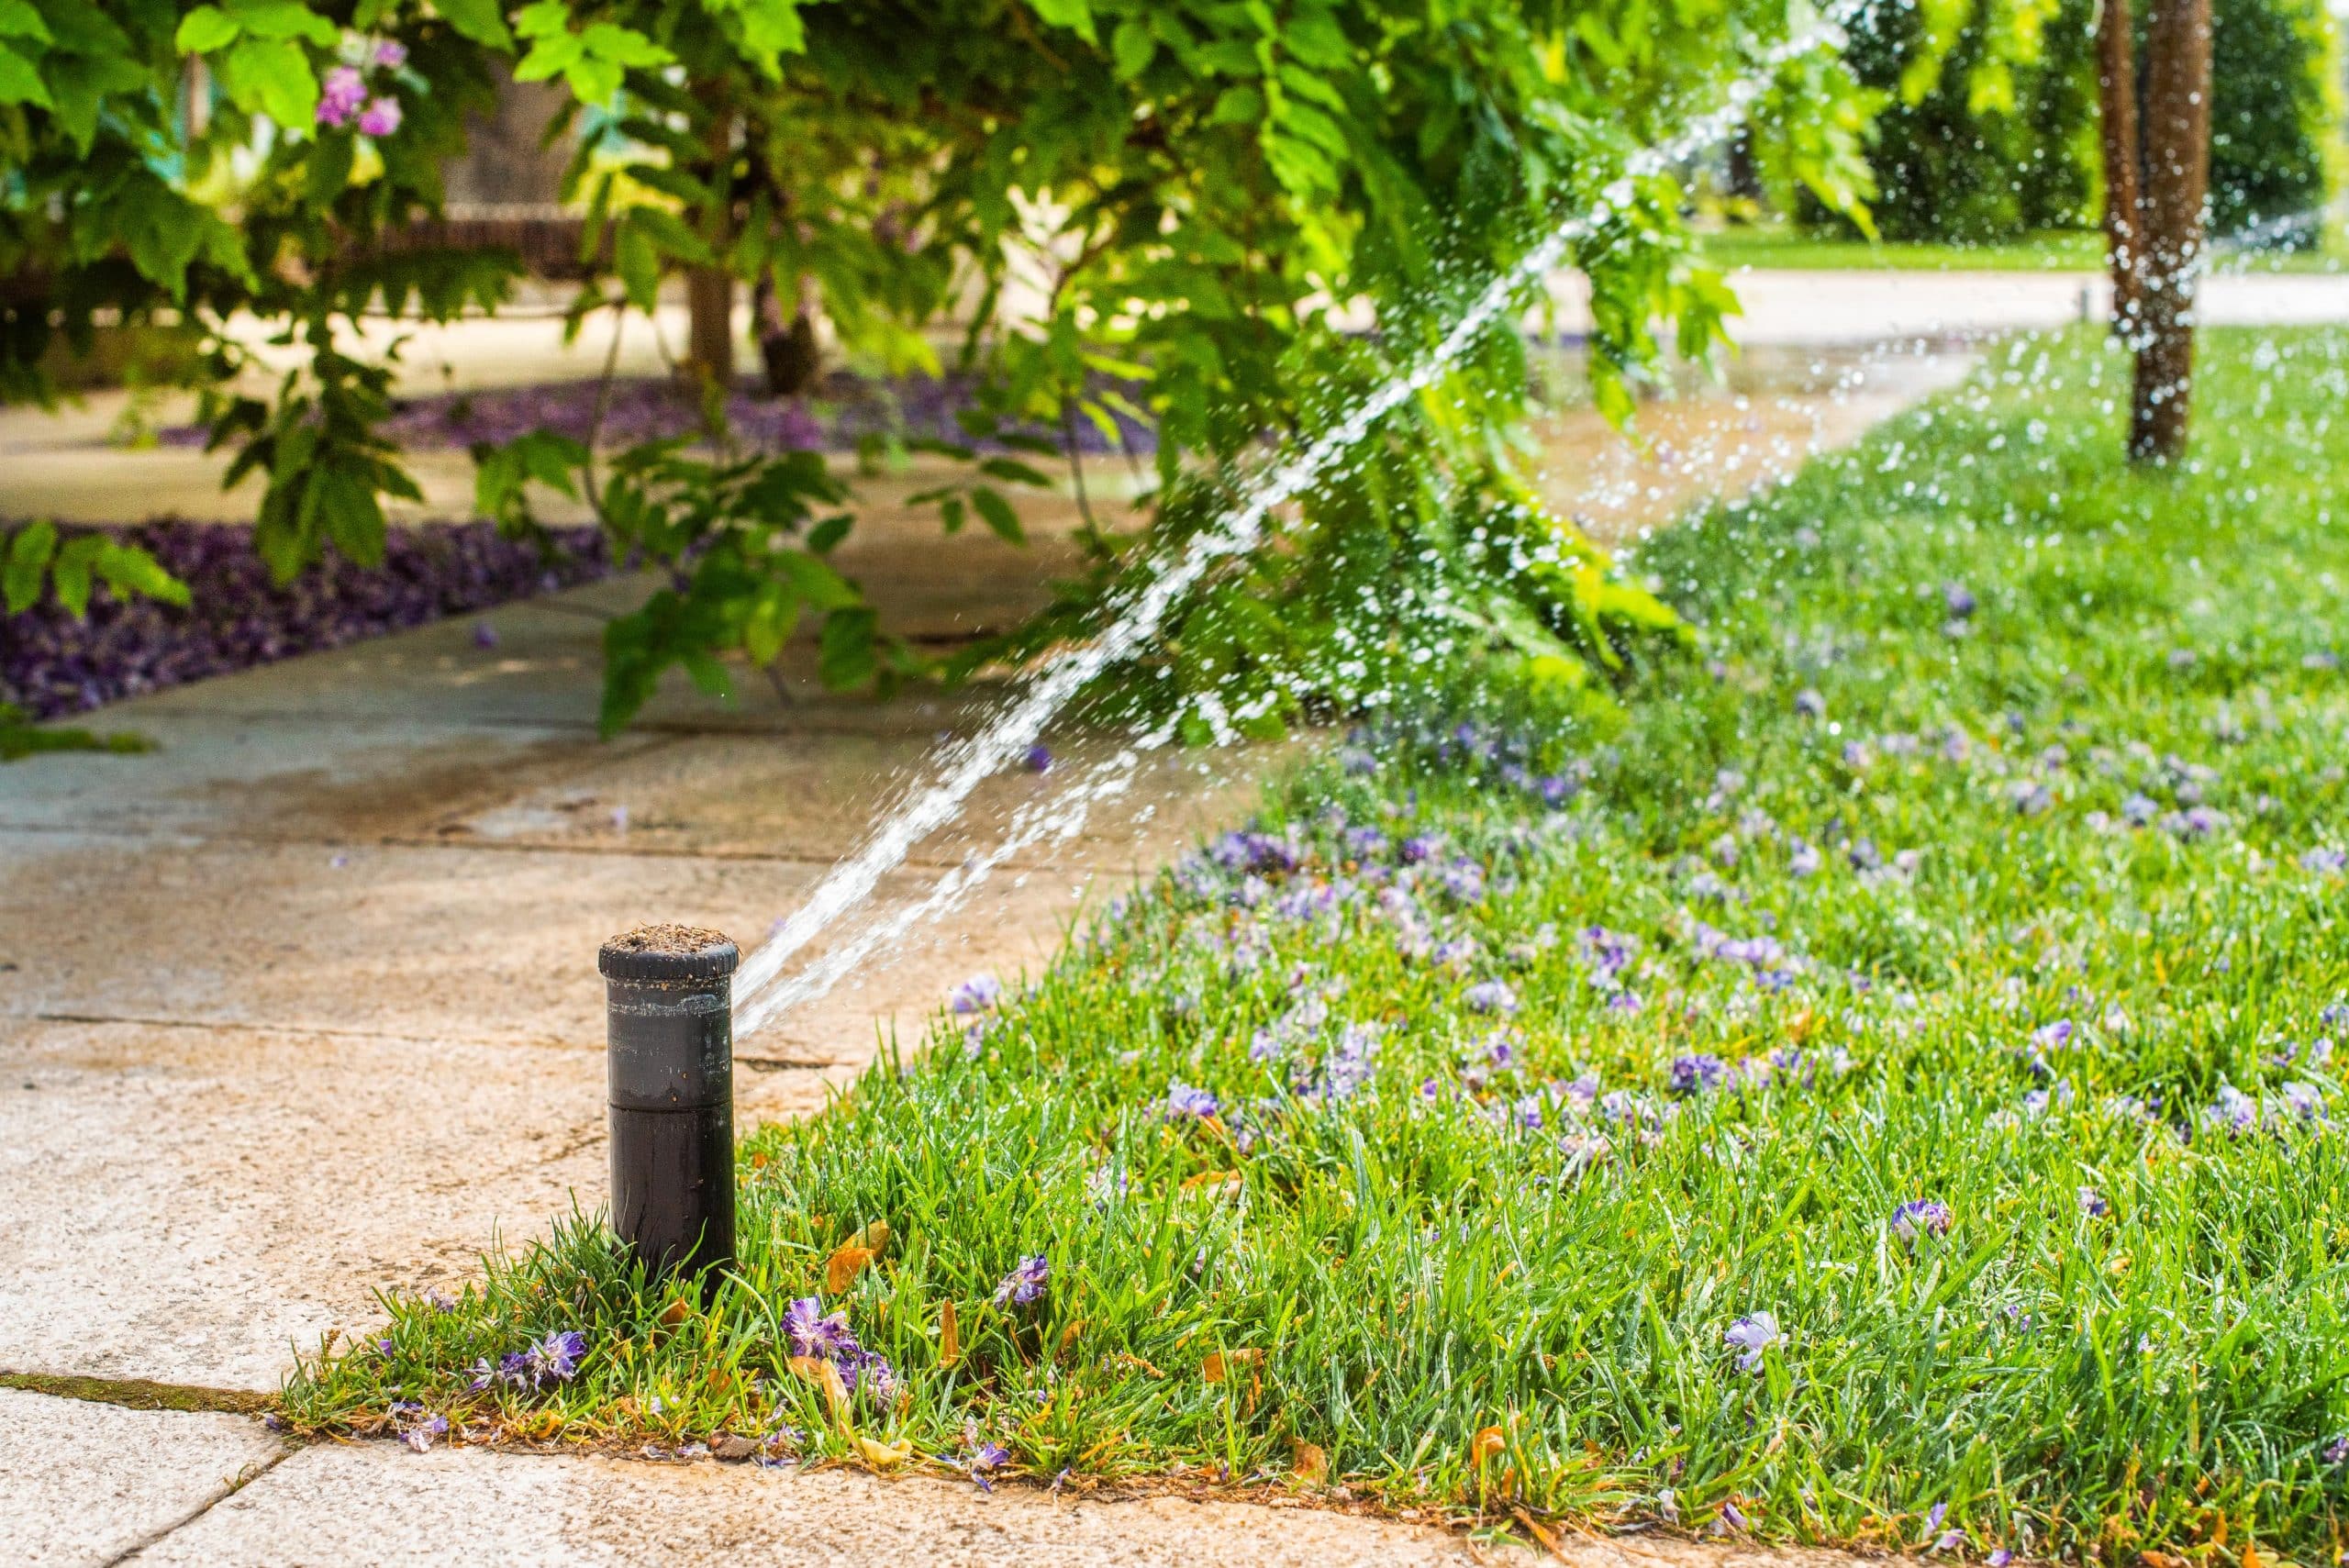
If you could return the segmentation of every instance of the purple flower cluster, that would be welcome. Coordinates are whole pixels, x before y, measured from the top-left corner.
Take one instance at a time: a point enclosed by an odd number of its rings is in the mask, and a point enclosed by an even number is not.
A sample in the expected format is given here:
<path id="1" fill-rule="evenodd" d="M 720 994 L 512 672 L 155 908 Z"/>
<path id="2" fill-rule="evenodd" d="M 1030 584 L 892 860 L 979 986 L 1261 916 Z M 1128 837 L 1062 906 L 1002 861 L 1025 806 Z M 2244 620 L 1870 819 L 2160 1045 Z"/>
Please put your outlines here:
<path id="1" fill-rule="evenodd" d="M 397 72 L 408 58 L 406 47 L 395 40 L 386 40 L 363 49 L 361 64 L 344 64 L 329 70 L 323 80 L 316 112 L 316 124 L 328 128 L 340 128 L 355 122 L 360 133 L 373 138 L 387 137 L 397 130 L 403 117 L 400 102 L 387 92 L 370 87 L 367 74 L 376 71 Z"/>
<path id="2" fill-rule="evenodd" d="M 1890 1222 L 1890 1229 L 1896 1238 L 1911 1244 L 1926 1236 L 1939 1237 L 1946 1234 L 1954 1222 L 1954 1214 L 1946 1205 L 1933 1200 L 1916 1200 L 1902 1204 L 1895 1210 Z"/>
<path id="3" fill-rule="evenodd" d="M 102 586 L 92 596 L 86 618 L 76 621 L 50 599 L 9 618 L 0 644 L 0 699 L 42 719 L 84 711 L 121 698 L 357 641 L 602 578 L 612 571 L 602 536 L 593 528 L 552 529 L 555 556 L 546 560 L 532 544 L 502 538 L 489 523 L 391 529 L 381 565 L 362 568 L 336 554 L 277 586 L 241 527 L 163 520 L 117 531 L 123 541 L 142 547 L 191 589 L 192 606 L 184 610 L 147 599 L 124 600 Z"/>
<path id="4" fill-rule="evenodd" d="M 1050 1270 L 1047 1254 L 1038 1253 L 1022 1257 L 1017 1266 L 1000 1280 L 992 1297 L 998 1307 L 1031 1306 L 1042 1300 L 1050 1287 Z"/>
<path id="5" fill-rule="evenodd" d="M 829 1361 L 840 1373 L 844 1387 L 852 1395 L 863 1388 L 879 1401 L 893 1397 L 898 1385 L 893 1368 L 884 1356 L 863 1348 L 848 1324 L 844 1309 L 826 1314 L 818 1296 L 794 1298 L 785 1308 L 783 1325 L 792 1356 Z"/>
<path id="6" fill-rule="evenodd" d="M 470 1385 L 476 1393 L 498 1385 L 522 1392 L 537 1392 L 548 1384 L 567 1382 L 575 1376 L 587 1351 L 587 1338 L 579 1330 L 556 1330 L 519 1351 L 504 1355 L 494 1368 L 485 1358 L 475 1362 Z"/>
<path id="7" fill-rule="evenodd" d="M 418 1453 L 429 1451 L 436 1440 L 449 1431 L 450 1424 L 445 1415 L 427 1410 L 419 1402 L 402 1400 L 391 1403 L 387 1412 L 393 1430 L 408 1448 Z"/>

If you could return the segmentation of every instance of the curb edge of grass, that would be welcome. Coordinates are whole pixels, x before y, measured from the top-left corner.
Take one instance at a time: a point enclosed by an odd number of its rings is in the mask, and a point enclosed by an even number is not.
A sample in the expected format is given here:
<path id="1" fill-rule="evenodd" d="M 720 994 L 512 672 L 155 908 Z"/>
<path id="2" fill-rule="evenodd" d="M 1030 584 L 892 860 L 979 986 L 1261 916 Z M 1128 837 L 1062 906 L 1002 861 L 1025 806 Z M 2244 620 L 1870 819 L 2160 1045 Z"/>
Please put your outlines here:
<path id="1" fill-rule="evenodd" d="M 279 1400 L 275 1394 L 127 1378 L 0 1371 L 0 1387 L 139 1410 L 160 1410 L 260 1416 L 273 1410 Z"/>

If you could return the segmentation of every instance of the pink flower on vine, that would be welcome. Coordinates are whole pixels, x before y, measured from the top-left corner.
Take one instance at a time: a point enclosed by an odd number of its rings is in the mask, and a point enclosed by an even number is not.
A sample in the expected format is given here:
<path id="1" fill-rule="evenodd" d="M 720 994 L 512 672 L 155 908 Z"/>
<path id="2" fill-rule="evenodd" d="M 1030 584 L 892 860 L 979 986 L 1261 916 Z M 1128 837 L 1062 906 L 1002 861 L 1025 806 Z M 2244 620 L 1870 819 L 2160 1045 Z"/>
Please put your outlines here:
<path id="1" fill-rule="evenodd" d="M 328 72 L 316 112 L 317 120 L 319 125 L 339 128 L 348 124 L 366 101 L 366 88 L 360 71 L 352 66 L 340 66 Z"/>
<path id="2" fill-rule="evenodd" d="M 399 103 L 390 96 L 378 96 L 359 115 L 358 128 L 365 135 L 377 138 L 388 136 L 396 130 L 401 122 L 402 113 Z"/>

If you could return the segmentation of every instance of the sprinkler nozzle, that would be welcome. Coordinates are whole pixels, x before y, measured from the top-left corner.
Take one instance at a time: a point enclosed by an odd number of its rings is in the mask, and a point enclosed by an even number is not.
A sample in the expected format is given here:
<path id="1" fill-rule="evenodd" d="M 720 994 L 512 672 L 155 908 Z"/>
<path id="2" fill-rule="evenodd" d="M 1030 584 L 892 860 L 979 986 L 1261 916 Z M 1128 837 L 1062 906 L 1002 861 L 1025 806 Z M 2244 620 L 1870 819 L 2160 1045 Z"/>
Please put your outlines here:
<path id="1" fill-rule="evenodd" d="M 735 1234 L 730 982 L 740 957 L 733 941 L 712 930 L 673 925 L 641 927 L 605 943 L 597 965 L 607 981 L 612 1226 L 653 1275 L 682 1270 L 703 1278 L 706 1296 L 733 1257 Z"/>

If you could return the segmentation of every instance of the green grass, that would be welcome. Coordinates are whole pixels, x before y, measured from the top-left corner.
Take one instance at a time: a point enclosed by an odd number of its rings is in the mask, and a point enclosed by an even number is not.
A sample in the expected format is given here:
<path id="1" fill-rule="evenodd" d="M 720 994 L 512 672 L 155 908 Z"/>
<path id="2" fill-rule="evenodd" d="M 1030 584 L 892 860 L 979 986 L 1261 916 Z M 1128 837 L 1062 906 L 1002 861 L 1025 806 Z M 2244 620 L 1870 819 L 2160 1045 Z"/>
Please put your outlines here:
<path id="1" fill-rule="evenodd" d="M 306 1368 L 284 1396 L 300 1429 L 383 1431 L 443 1414 L 473 1439 L 691 1442 L 730 1432 L 804 1459 L 952 1465 L 985 1440 L 1032 1477 L 1179 1473 L 1214 1485 L 1341 1484 L 1354 1496 L 1466 1521 L 1657 1519 L 1768 1538 L 2079 1557 L 2337 1558 L 2349 1414 L 2349 1168 L 2340 1075 L 2314 1041 L 2348 1033 L 2349 883 L 2319 854 L 2345 841 L 2349 540 L 2332 513 L 2349 478 L 2349 332 L 2208 335 L 2193 461 L 2176 473 L 2131 473 L 2118 460 L 2128 367 L 2095 333 L 2013 343 L 1974 382 L 1762 499 L 1660 536 L 1641 564 L 1706 628 L 1705 659 L 1643 673 L 1617 723 L 1489 695 L 1341 747 L 1282 788 L 1252 839 L 1226 840 L 1102 918 L 966 1045 L 953 1018 L 929 1056 L 876 1070 L 820 1118 L 758 1132 L 743 1149 L 740 1270 L 707 1309 L 683 1286 L 648 1290 L 592 1224 L 572 1226 L 450 1303 L 396 1300 L 380 1340 Z M 786 1303 L 818 1294 L 896 1373 L 833 1409 L 787 1342 Z M 585 1336 L 575 1376 L 469 1393 L 466 1369 L 568 1329 Z M 877 1262 L 827 1289 L 827 1265 L 872 1221 L 890 1228 Z M 998 1307 L 997 1282 L 1036 1253 L 1051 1271 L 1041 1300 Z M 1726 1334 L 1763 1312 L 1780 1328 L 1748 1370 Z M 1946 1205 L 1946 1234 L 1894 1224 L 1909 1202 Z M 2236 1094 L 2259 1125 L 2233 1131 L 2205 1116 Z M 1214 1095 L 1212 1118 L 1169 1105 L 1178 1085 Z"/>
<path id="2" fill-rule="evenodd" d="M 2051 230 L 2011 242 L 1978 245 L 1898 242 L 1872 243 L 1810 233 L 1784 225 L 1729 227 L 1700 235 L 1697 251 L 1706 261 L 1726 270 L 1835 270 L 2058 272 L 2100 272 L 2105 263 L 2101 236 L 2093 230 Z M 2343 261 L 2343 237 L 2338 224 L 2327 227 L 2327 245 L 2300 250 L 2221 250 L 2214 265 L 2222 272 L 2339 271 Z"/>

